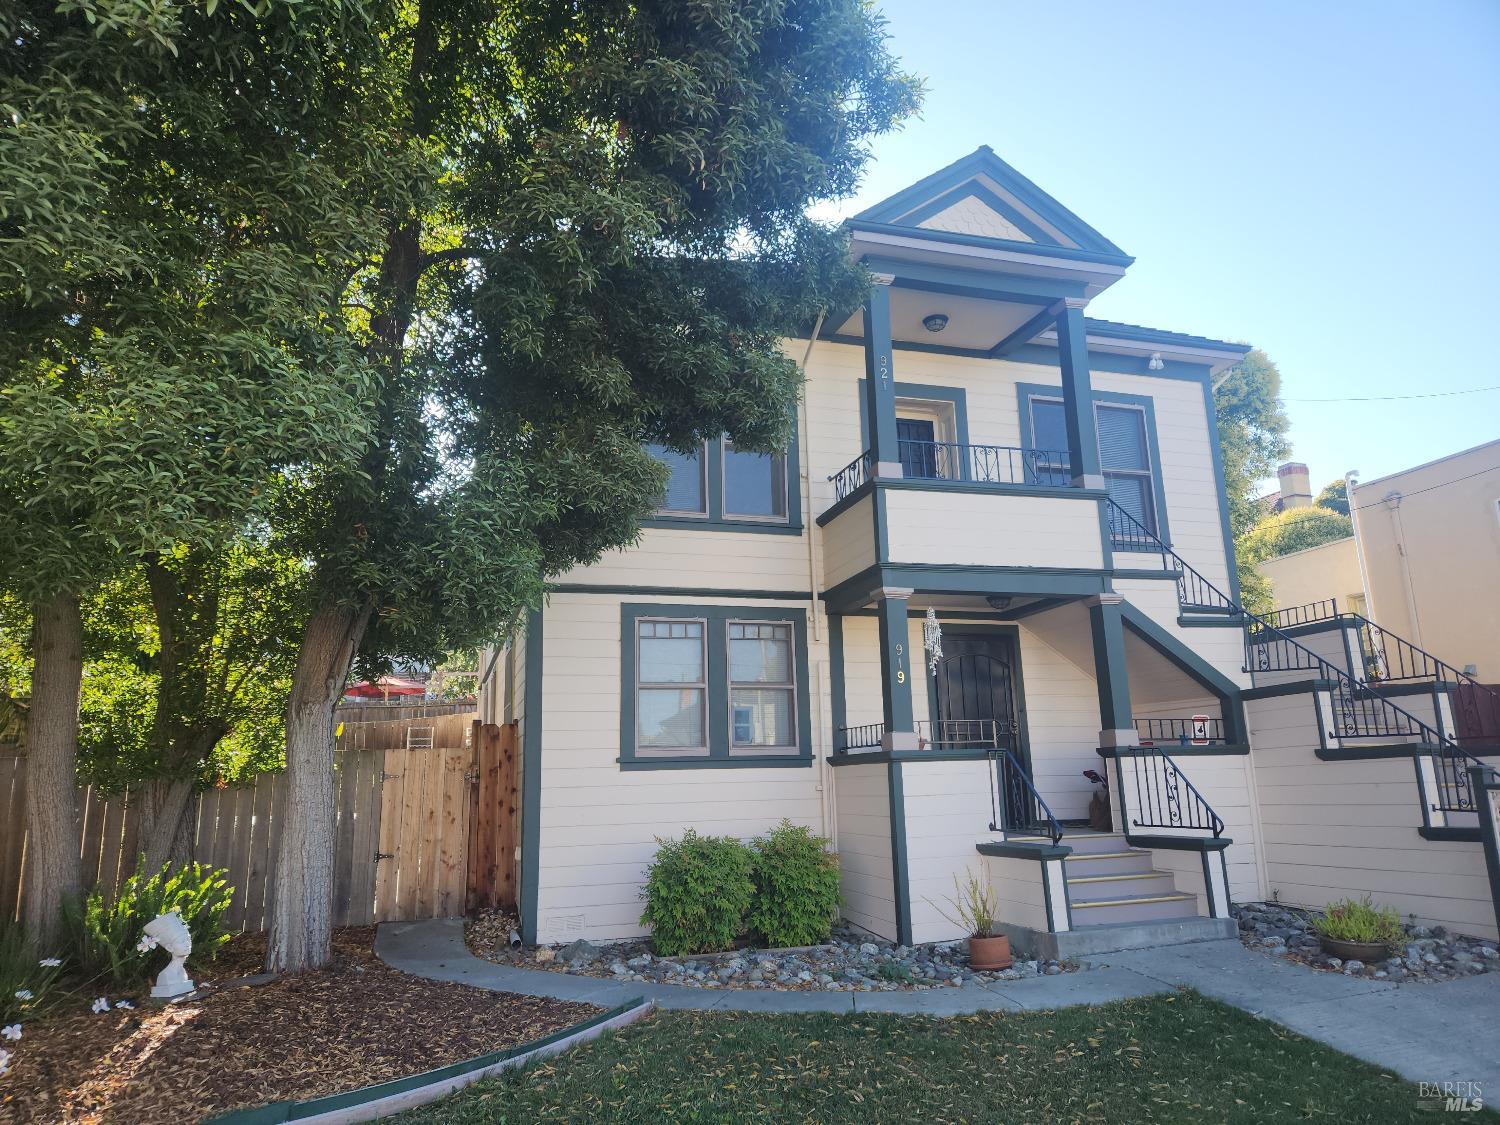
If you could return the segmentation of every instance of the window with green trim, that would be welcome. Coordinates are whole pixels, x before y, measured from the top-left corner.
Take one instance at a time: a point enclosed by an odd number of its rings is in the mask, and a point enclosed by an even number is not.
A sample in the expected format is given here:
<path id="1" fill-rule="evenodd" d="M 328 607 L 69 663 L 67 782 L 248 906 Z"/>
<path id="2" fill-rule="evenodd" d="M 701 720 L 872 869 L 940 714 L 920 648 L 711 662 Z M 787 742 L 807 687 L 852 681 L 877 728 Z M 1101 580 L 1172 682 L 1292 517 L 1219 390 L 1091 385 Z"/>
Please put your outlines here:
<path id="1" fill-rule="evenodd" d="M 646 447 L 649 453 L 668 468 L 669 481 L 652 524 L 696 521 L 701 526 L 750 530 L 793 530 L 800 524 L 800 507 L 793 470 L 797 449 L 795 438 L 789 453 L 764 454 L 737 448 L 733 440 L 727 437 L 705 441 L 698 450 L 688 455 L 655 443 Z"/>
<path id="2" fill-rule="evenodd" d="M 1157 503 L 1159 484 L 1151 457 L 1151 444 L 1145 410 L 1137 406 L 1096 401 L 1094 405 L 1100 463 L 1107 489 L 1116 503 L 1154 534 L 1159 534 Z M 1029 400 L 1032 449 L 1061 451 L 1068 448 L 1063 400 L 1032 395 Z M 1060 464 L 1039 464 L 1039 471 L 1065 471 L 1069 466 Z"/>
<path id="3" fill-rule="evenodd" d="M 805 612 L 796 610 L 725 606 L 628 605 L 622 606 L 622 763 L 640 766 L 791 764 L 810 760 L 811 747 L 807 692 Z"/>

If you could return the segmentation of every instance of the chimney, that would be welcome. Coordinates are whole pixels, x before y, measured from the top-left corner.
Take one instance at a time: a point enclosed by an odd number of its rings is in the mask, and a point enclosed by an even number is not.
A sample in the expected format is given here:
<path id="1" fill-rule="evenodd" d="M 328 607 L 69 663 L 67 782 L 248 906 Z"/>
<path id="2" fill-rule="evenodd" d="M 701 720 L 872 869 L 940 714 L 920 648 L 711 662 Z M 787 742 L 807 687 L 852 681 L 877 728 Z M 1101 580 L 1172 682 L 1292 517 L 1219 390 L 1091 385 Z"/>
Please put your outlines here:
<path id="1" fill-rule="evenodd" d="M 1310 483 L 1310 475 L 1308 467 L 1304 464 L 1295 462 L 1281 464 L 1277 471 L 1280 488 L 1280 510 L 1310 507 L 1313 499 Z"/>

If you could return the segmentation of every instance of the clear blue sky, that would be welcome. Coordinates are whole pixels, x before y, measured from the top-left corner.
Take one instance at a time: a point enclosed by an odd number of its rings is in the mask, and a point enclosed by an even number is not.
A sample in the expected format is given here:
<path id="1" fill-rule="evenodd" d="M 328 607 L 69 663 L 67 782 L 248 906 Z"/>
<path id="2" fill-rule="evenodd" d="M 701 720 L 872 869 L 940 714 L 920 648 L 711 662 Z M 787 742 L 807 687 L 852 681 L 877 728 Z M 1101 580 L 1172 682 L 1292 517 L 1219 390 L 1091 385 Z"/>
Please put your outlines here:
<path id="1" fill-rule="evenodd" d="M 874 165 L 857 200 L 837 212 L 849 214 L 984 143 L 1137 259 L 1125 278 L 1091 304 L 1092 315 L 1257 344 L 1276 361 L 1283 375 L 1296 458 L 1309 462 L 1315 486 L 1356 467 L 1368 479 L 1500 437 L 1500 391 L 1414 401 L 1320 404 L 1295 399 L 1426 393 L 1500 384 L 1495 334 L 1500 318 L 1500 0 L 1253 0 L 1232 4 L 1187 0 L 1074 0 L 1066 5 L 1002 0 L 877 0 L 889 21 L 895 50 L 929 85 L 922 119 L 876 144 Z"/>

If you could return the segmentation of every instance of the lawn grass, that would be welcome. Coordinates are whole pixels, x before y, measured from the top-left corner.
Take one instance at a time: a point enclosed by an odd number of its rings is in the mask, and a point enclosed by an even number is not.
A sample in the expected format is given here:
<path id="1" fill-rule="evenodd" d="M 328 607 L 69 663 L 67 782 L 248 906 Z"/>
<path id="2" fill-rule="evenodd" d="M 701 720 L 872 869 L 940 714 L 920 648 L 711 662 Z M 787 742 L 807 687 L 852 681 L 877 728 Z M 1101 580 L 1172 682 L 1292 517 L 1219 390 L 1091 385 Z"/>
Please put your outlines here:
<path id="1" fill-rule="evenodd" d="M 559 1121 L 658 1122 L 1109 1122 L 1304 1122 L 1432 1122 L 1431 1107 L 1420 1106 L 1415 1087 L 1370 1065 L 1192 992 L 1084 1008 L 1027 1014 L 993 1013 L 949 1019 L 890 1016 L 777 1015 L 697 1012 L 663 1013 L 521 1073 L 481 1083 L 401 1119 L 450 1125 Z M 1466 1119 L 1500 1120 L 1488 1114 L 1465 1114 Z"/>

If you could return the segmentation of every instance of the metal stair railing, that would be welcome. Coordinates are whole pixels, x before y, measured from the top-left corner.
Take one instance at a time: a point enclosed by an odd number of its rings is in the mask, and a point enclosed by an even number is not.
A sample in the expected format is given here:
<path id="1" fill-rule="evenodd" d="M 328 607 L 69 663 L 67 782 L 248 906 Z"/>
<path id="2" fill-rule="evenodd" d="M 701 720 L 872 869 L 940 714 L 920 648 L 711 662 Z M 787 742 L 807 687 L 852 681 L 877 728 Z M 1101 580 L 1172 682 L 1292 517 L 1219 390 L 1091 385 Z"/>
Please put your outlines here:
<path id="1" fill-rule="evenodd" d="M 1009 749 L 996 749 L 987 755 L 991 777 L 992 814 L 991 831 L 1030 835 L 1046 835 L 1055 846 L 1063 836 L 1063 827 L 1036 789 L 1021 763 Z"/>
<path id="2" fill-rule="evenodd" d="M 1135 800 L 1130 809 L 1130 823 L 1138 829 L 1182 829 L 1208 831 L 1216 839 L 1222 836 L 1226 824 L 1172 757 L 1160 747 L 1118 747 L 1110 753 L 1116 759 L 1116 775 L 1123 789 L 1124 782 L 1124 758 L 1134 759 L 1137 764 L 1133 771 Z"/>
<path id="3" fill-rule="evenodd" d="M 1244 621 L 1245 671 L 1307 670 L 1330 682 L 1340 738 L 1414 738 L 1413 754 L 1430 753 L 1435 760 L 1439 792 L 1435 812 L 1472 812 L 1476 805 L 1467 770 L 1471 766 L 1492 769 L 1452 740 L 1373 689 L 1362 684 L 1261 617 L 1251 613 L 1220 590 L 1110 498 L 1112 529 L 1118 519 L 1135 537 L 1153 540 L 1166 568 L 1178 570 L 1179 606 L 1183 609 L 1209 607 L 1211 611 L 1236 614 Z"/>

